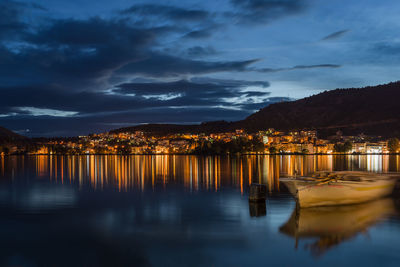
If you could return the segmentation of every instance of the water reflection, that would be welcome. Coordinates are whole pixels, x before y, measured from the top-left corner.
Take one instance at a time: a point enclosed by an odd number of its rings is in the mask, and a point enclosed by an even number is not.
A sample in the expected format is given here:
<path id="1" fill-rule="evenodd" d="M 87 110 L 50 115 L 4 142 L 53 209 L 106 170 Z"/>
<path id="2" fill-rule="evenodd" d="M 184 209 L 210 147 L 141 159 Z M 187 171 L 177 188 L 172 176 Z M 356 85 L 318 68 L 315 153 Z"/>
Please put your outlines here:
<path id="1" fill-rule="evenodd" d="M 293 212 L 289 220 L 278 229 L 283 233 L 295 238 L 295 246 L 298 247 L 298 241 L 304 239 L 306 242 L 304 248 L 309 249 L 314 256 L 319 256 L 328 250 L 342 243 L 355 237 L 361 233 L 367 233 L 367 229 L 388 217 L 398 214 L 395 208 L 393 199 L 388 198 L 362 204 L 341 206 L 323 207 L 319 207 L 303 209 L 296 208 Z M 309 238 L 317 239 L 307 243 Z"/>
<path id="2" fill-rule="evenodd" d="M 391 214 L 392 202 L 354 211 L 322 212 L 322 217 L 304 222 L 316 227 L 333 221 L 345 231 L 341 232 L 332 224 L 325 224 L 329 229 L 318 229 L 311 238 L 330 244 L 334 232 L 338 240 L 347 240 L 348 246 L 338 246 L 339 253 L 331 250 L 316 261 L 307 250 L 304 254 L 293 249 L 293 239 L 285 237 L 278 229 L 290 216 L 295 203 L 289 193 L 279 186 L 279 176 L 292 175 L 295 171 L 303 175 L 319 170 L 366 170 L 379 172 L 399 171 L 399 156 L 257 156 L 223 157 L 169 156 L 151 156 L 23 156 L 0 157 L 0 266 L 215 266 L 257 266 L 266 262 L 274 266 L 316 265 L 327 266 L 355 265 L 372 266 L 381 259 L 381 252 L 396 265 L 400 259 L 398 254 L 400 226 L 399 216 L 392 217 L 381 224 L 374 224 Z M 247 191 L 252 182 L 265 184 L 269 193 L 266 203 L 248 203 Z M 371 234 L 373 249 L 361 240 L 346 238 L 373 225 L 377 226 Z M 303 211 L 298 216 L 288 222 L 299 220 L 300 226 L 307 215 Z M 301 229 L 294 224 L 290 231 L 300 236 Z M 351 228 L 342 227 L 341 222 L 345 223 Z M 365 223 L 353 222 L 352 218 Z M 312 244 L 306 248 L 312 249 Z"/>
<path id="3" fill-rule="evenodd" d="M 266 210 L 266 202 L 264 201 L 259 202 L 255 202 L 249 201 L 249 211 L 250 217 L 259 217 L 266 216 L 267 211 Z"/>
<path id="4" fill-rule="evenodd" d="M 196 191 L 200 190 L 217 191 L 226 186 L 239 188 L 242 194 L 247 190 L 247 186 L 253 182 L 257 183 L 266 184 L 269 192 L 279 191 L 279 177 L 283 175 L 292 175 L 296 172 L 300 175 L 306 175 L 316 171 L 349 170 L 363 170 L 377 172 L 400 171 L 400 156 L 378 155 L 330 156 L 299 156 L 293 155 L 279 156 L 208 157 L 167 155 L 147 156 L 44 156 L 22 157 L 0 157 L 0 178 L 5 179 L 22 176 L 34 176 L 38 179 L 48 179 L 54 183 L 69 184 L 77 184 L 81 187 L 88 186 L 96 190 L 113 187 L 121 191 L 128 191 L 132 189 L 147 190 L 161 185 L 164 189 L 171 184 L 182 184 L 188 191 Z"/>

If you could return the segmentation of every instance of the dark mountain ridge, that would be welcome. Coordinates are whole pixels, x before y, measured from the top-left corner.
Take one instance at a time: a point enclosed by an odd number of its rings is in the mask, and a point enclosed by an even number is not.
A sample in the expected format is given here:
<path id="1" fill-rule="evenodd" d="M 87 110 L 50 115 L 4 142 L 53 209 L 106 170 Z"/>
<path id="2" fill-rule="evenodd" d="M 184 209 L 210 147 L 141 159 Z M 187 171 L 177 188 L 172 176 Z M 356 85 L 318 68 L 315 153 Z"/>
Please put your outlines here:
<path id="1" fill-rule="evenodd" d="M 236 122 L 218 121 L 213 121 L 211 122 L 206 122 L 199 124 L 186 125 L 180 124 L 145 124 L 131 127 L 121 128 L 112 131 L 110 131 L 114 133 L 125 132 L 130 132 L 141 131 L 154 134 L 155 135 L 166 135 L 172 133 L 213 133 L 224 132 L 236 129 Z"/>
<path id="2" fill-rule="evenodd" d="M 27 140 L 29 139 L 25 137 L 5 128 L 0 126 L 0 144 L 9 143 L 13 143 L 22 142 Z"/>
<path id="3" fill-rule="evenodd" d="M 387 84 L 362 88 L 340 89 L 325 92 L 292 102 L 279 103 L 268 106 L 253 114 L 238 124 L 250 131 L 254 131 L 262 128 L 269 127 L 283 130 L 300 129 L 317 129 L 321 132 L 331 133 L 340 130 L 347 134 L 358 134 L 362 132 L 366 134 L 375 135 L 400 135 L 400 82 L 396 82 Z"/>
<path id="4" fill-rule="evenodd" d="M 337 130 L 341 130 L 345 135 L 354 135 L 362 133 L 370 135 L 389 137 L 394 136 L 400 136 L 400 81 L 386 84 L 361 88 L 339 89 L 324 92 L 295 101 L 272 104 L 262 109 L 243 120 L 235 122 L 229 122 L 223 121 L 203 123 L 198 125 L 150 124 L 118 129 L 112 132 L 135 131 L 142 131 L 161 134 L 191 132 L 195 133 L 202 132 L 208 133 L 230 131 L 241 128 L 251 132 L 272 128 L 283 130 L 316 129 L 323 136 L 334 134 Z"/>

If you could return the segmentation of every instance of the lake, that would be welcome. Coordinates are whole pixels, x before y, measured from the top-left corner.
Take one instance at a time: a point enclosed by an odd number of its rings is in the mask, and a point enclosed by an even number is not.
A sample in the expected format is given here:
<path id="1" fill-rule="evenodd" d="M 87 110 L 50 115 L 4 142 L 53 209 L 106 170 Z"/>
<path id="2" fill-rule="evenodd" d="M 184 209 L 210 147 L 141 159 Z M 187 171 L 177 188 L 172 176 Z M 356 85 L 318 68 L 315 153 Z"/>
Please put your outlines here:
<path id="1" fill-rule="evenodd" d="M 279 178 L 296 172 L 300 175 L 310 174 L 318 170 L 364 170 L 374 172 L 400 172 L 400 156 L 376 155 L 328 156 L 252 156 L 230 157 L 170 156 L 164 155 L 140 156 L 14 156 L 0 157 L 0 266 L 299 266 L 400 266 L 400 197 L 391 197 L 353 206 L 319 208 L 310 210 L 296 210 L 295 201 L 284 186 L 279 183 Z M 267 184 L 268 197 L 266 203 L 253 204 L 248 202 L 249 185 L 253 182 Z"/>

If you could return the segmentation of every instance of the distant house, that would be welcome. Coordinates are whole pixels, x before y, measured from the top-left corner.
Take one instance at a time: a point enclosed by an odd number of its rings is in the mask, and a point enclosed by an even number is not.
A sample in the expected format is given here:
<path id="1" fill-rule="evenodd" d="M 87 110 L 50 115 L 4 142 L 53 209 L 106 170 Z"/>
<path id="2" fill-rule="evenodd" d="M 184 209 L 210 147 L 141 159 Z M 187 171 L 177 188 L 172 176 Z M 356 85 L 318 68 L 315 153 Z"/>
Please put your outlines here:
<path id="1" fill-rule="evenodd" d="M 379 153 L 388 153 L 387 142 L 378 142 L 376 143 L 367 143 L 366 148 L 366 153 L 372 154 Z"/>
<path id="2" fill-rule="evenodd" d="M 352 144 L 352 148 L 351 152 L 354 153 L 366 153 L 367 151 L 367 144 L 364 142 L 360 143 L 354 143 Z"/>

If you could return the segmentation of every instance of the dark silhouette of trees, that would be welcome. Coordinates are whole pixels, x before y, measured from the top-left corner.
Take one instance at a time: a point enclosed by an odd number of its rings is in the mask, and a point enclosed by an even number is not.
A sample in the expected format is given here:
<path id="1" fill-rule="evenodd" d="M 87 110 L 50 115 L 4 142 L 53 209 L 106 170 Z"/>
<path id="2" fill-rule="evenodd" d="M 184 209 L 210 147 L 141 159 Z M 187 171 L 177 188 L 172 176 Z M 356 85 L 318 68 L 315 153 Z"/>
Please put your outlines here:
<path id="1" fill-rule="evenodd" d="M 400 148 L 400 142 L 398 138 L 392 138 L 388 140 L 388 148 L 391 153 L 396 153 Z"/>
<path id="2" fill-rule="evenodd" d="M 264 152 L 264 144 L 259 140 L 248 140 L 247 138 L 239 137 L 241 138 L 234 139 L 229 142 L 219 141 L 220 140 L 214 141 L 202 141 L 197 147 L 194 152 L 196 154 L 229 154 L 255 152 Z"/>
<path id="3" fill-rule="evenodd" d="M 346 141 L 346 142 L 342 144 L 340 143 L 335 144 L 334 147 L 335 152 L 344 153 L 345 153 L 349 152 L 352 148 L 352 143 L 350 141 Z"/>
<path id="4" fill-rule="evenodd" d="M 273 146 L 270 146 L 269 149 L 269 153 L 273 154 L 277 153 L 277 148 Z"/>

